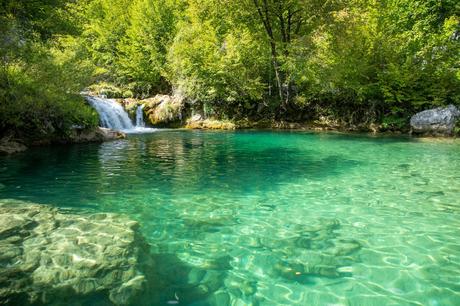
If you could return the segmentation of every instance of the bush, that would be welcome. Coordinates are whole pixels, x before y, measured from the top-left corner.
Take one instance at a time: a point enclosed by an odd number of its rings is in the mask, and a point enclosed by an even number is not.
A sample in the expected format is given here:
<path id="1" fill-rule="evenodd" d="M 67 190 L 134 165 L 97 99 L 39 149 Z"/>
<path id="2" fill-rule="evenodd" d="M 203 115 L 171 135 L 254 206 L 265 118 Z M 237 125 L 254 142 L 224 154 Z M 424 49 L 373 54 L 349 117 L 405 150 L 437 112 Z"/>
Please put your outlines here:
<path id="1" fill-rule="evenodd" d="M 0 72 L 0 135 L 13 134 L 31 140 L 36 140 L 44 138 L 49 139 L 65 137 L 73 126 L 78 126 L 84 128 L 96 127 L 98 123 L 98 115 L 90 106 L 86 105 L 83 98 L 78 93 L 88 80 L 88 75 L 91 75 L 91 65 L 86 60 L 82 60 L 78 44 L 70 37 L 62 37 L 52 43 L 48 43 L 32 41 L 28 42 L 18 50 L 14 50 L 14 61 L 4 62 L 4 68 Z"/>

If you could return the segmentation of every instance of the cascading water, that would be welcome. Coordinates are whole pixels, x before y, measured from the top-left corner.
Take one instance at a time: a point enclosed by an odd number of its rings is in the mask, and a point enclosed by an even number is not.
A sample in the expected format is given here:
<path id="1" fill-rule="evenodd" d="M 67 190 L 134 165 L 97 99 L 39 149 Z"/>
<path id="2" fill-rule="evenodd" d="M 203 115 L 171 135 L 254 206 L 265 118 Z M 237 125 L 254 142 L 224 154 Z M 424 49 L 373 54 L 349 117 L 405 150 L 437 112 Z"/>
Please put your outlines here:
<path id="1" fill-rule="evenodd" d="M 98 113 L 100 117 L 101 126 L 107 128 L 118 130 L 127 130 L 135 128 L 128 115 L 121 105 L 117 103 L 113 100 L 97 97 L 87 97 L 87 101 L 95 108 Z"/>
<path id="2" fill-rule="evenodd" d="M 145 127 L 145 123 L 143 117 L 143 105 L 139 105 L 137 108 L 136 113 L 136 127 Z"/>
<path id="3" fill-rule="evenodd" d="M 143 120 L 143 111 L 141 106 L 138 107 L 136 113 L 136 127 L 132 122 L 127 113 L 119 103 L 112 99 L 102 98 L 104 97 L 87 96 L 86 99 L 91 105 L 99 114 L 101 126 L 103 127 L 121 131 L 128 133 L 143 133 L 156 131 L 156 129 L 150 128 L 145 128 L 145 124 Z"/>

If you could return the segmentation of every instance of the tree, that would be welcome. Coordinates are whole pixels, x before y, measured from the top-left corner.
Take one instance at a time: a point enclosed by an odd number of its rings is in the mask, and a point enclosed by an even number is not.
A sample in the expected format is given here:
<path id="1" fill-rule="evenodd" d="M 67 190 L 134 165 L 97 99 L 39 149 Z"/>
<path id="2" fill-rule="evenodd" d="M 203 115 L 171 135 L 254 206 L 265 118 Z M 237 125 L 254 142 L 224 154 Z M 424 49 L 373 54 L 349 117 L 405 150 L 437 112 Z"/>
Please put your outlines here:
<path id="1" fill-rule="evenodd" d="M 318 26 L 337 5 L 333 1 L 329 1 L 287 0 L 252 0 L 253 5 L 262 24 L 264 29 L 270 46 L 273 68 L 275 73 L 276 83 L 281 104 L 281 111 L 286 112 L 292 95 L 293 83 L 291 77 L 291 72 L 283 64 L 289 60 L 290 52 L 293 42 L 302 38 L 310 34 L 314 28 Z"/>
<path id="2" fill-rule="evenodd" d="M 137 0 L 132 4 L 129 14 L 130 23 L 126 31 L 118 46 L 119 54 L 117 61 L 118 70 L 117 73 L 121 75 L 124 83 L 131 83 L 131 88 L 136 88 L 135 92 L 141 92 L 145 95 L 155 92 L 168 91 L 170 88 L 164 76 L 165 70 L 167 51 L 176 33 L 177 15 L 177 11 L 178 5 L 175 0 Z"/>
<path id="3" fill-rule="evenodd" d="M 190 1 L 182 20 L 178 25 L 178 32 L 168 53 L 168 77 L 176 91 L 196 102 L 197 108 L 203 108 L 205 113 L 223 116 L 230 116 L 249 112 L 255 108 L 254 102 L 262 99 L 265 87 L 261 79 L 264 68 L 265 52 L 247 24 L 242 21 L 237 3 L 231 2 L 224 5 L 215 0 L 207 1 Z"/>

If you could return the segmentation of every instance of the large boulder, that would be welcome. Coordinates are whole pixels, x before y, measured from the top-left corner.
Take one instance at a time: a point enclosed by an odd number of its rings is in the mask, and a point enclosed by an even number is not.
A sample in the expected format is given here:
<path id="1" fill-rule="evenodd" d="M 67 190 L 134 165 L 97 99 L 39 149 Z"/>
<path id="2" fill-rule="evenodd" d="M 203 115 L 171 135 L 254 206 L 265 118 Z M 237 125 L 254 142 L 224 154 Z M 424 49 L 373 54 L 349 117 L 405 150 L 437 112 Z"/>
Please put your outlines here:
<path id="1" fill-rule="evenodd" d="M 155 97 L 140 101 L 142 105 L 144 105 L 143 109 L 145 116 L 150 124 L 154 126 L 179 126 L 183 118 L 184 104 L 184 99 L 179 96 L 160 95 L 156 95 Z"/>
<path id="2" fill-rule="evenodd" d="M 413 133 L 418 134 L 441 135 L 452 135 L 457 120 L 460 116 L 460 112 L 454 105 L 450 105 L 444 108 L 442 107 L 423 111 L 416 114 L 411 118 L 410 122 L 411 128 Z"/>
<path id="3" fill-rule="evenodd" d="M 153 126 L 162 127 L 179 127 L 183 125 L 183 121 L 185 109 L 185 100 L 181 97 L 177 95 L 163 95 L 157 94 L 156 96 L 142 100 L 131 98 L 122 99 L 118 101 L 133 120 L 136 116 L 136 113 L 139 106 L 142 106 L 143 113 L 146 123 Z"/>
<path id="4" fill-rule="evenodd" d="M 143 103 L 143 100 L 140 100 L 132 98 L 128 98 L 124 99 L 121 99 L 117 100 L 123 107 L 127 113 L 128 113 L 130 118 L 134 120 L 136 117 L 136 112 L 139 105 L 140 107 Z"/>
<path id="5" fill-rule="evenodd" d="M 49 206 L 14 200 L 1 200 L 0 205 L 0 305 L 88 305 L 98 300 L 98 305 L 137 305 L 152 283 L 149 278 L 152 272 L 153 262 L 149 251 L 149 247 L 139 232 L 138 223 L 120 215 L 112 214 L 76 214 L 70 211 L 63 212 Z"/>

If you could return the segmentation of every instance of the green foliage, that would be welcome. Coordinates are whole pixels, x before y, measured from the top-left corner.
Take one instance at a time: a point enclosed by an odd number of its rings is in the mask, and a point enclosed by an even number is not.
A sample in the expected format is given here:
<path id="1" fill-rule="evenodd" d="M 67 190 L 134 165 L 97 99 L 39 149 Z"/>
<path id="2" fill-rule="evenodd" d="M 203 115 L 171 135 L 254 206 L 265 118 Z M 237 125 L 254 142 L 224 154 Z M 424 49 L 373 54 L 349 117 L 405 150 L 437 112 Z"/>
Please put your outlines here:
<path id="1" fill-rule="evenodd" d="M 460 120 L 457 120 L 456 125 L 454 127 L 453 134 L 457 136 L 460 136 Z"/>
<path id="2" fill-rule="evenodd" d="M 94 63 L 98 68 L 96 77 L 101 80 L 108 81 L 116 86 L 124 88 L 136 96 L 144 97 L 156 92 L 169 90 L 169 84 L 163 77 L 166 60 L 167 48 L 175 34 L 178 10 L 181 6 L 180 1 L 172 0 L 137 0 L 133 1 L 121 0 L 92 0 L 84 8 L 86 20 L 81 42 L 88 50 Z"/>
<path id="3" fill-rule="evenodd" d="M 198 104 L 203 106 L 205 113 L 223 116 L 234 113 L 243 112 L 248 112 L 255 107 L 253 102 L 262 101 L 266 85 L 262 82 L 262 76 L 265 71 L 267 55 L 266 51 L 245 23 L 238 23 L 237 20 L 227 19 L 221 14 L 228 12 L 215 2 L 210 1 L 208 6 L 203 6 L 201 2 L 190 1 L 184 19 L 178 26 L 178 32 L 168 54 L 168 77 L 176 91 Z M 226 10 L 231 10 L 232 6 L 227 6 Z"/>
<path id="4" fill-rule="evenodd" d="M 127 91 L 123 91 L 123 89 L 114 85 L 110 83 L 104 82 L 98 82 L 100 83 L 93 84 L 91 85 L 87 88 L 91 94 L 96 95 L 100 95 L 105 96 L 108 98 L 120 98 L 125 97 L 125 93 L 126 93 L 128 98 L 129 97 L 133 95 Z"/>
<path id="5" fill-rule="evenodd" d="M 78 76 L 86 67 L 79 62 L 75 62 L 74 54 L 47 46 L 34 45 L 30 47 L 34 50 L 34 55 L 25 62 L 19 62 L 5 66 L 1 76 L 4 81 L 0 87 L 0 119 L 2 131 L 14 130 L 31 138 L 50 137 L 62 135 L 73 125 L 88 127 L 96 126 L 98 121 L 97 116 L 91 108 L 85 105 L 82 97 L 78 94 L 81 84 L 76 83 Z"/>
<path id="6" fill-rule="evenodd" d="M 2 117 L 2 129 L 36 120 L 24 119 L 28 109 L 52 110 L 61 116 L 67 116 L 63 128 L 79 121 L 91 126 L 96 123 L 94 113 L 73 100 L 76 94 L 91 83 L 97 84 L 89 89 L 114 97 L 144 97 L 159 93 L 174 93 L 182 95 L 199 113 L 224 118 L 274 118 L 282 120 L 314 120 L 324 116 L 333 120 L 354 124 L 380 123 L 384 129 L 405 129 L 411 114 L 427 108 L 449 104 L 460 105 L 460 21 L 458 1 L 378 0 L 242 0 L 156 0 L 14 1 L 2 1 L 0 17 L 0 38 Z"/>
<path id="7" fill-rule="evenodd" d="M 131 88 L 146 94 L 156 91 L 161 91 L 163 85 L 163 77 L 166 60 L 167 47 L 174 36 L 176 23 L 176 18 L 174 8 L 174 2 L 163 0 L 159 1 L 147 0 L 139 0 L 132 5 L 129 16 L 130 24 L 125 35 L 122 39 L 119 46 L 119 57 L 117 63 L 120 69 L 116 72 L 127 82 L 131 82 Z"/>
<path id="8" fill-rule="evenodd" d="M 408 129 L 408 119 L 410 119 L 400 115 L 388 115 L 383 118 L 382 122 L 382 126 L 383 130 L 392 131 L 403 131 Z"/>
<path id="9" fill-rule="evenodd" d="M 8 8 L 12 11 L 0 16 L 4 22 L 1 29 L 1 40 L 7 42 L 0 47 L 1 60 L 0 81 L 0 134 L 13 132 L 22 136 L 34 139 L 46 137 L 50 138 L 64 136 L 73 125 L 88 127 L 96 126 L 98 120 L 94 111 L 84 104 L 82 97 L 78 94 L 89 80 L 87 76 L 92 74 L 92 64 L 88 59 L 85 51 L 74 37 L 70 35 L 78 27 L 69 26 L 69 20 L 62 17 L 63 9 L 70 10 L 66 3 L 60 2 L 54 6 L 50 6 L 50 1 L 35 1 L 10 3 Z"/>
<path id="10" fill-rule="evenodd" d="M 287 119 L 311 118 L 327 113 L 345 121 L 378 122 L 394 117 L 406 120 L 409 114 L 425 108 L 451 103 L 459 105 L 459 27 L 458 4 L 451 0 L 444 1 L 348 0 L 344 1 L 292 0 L 271 1 L 249 0 L 242 1 L 192 0 L 183 1 L 173 0 L 89 0 L 85 10 L 86 21 L 82 39 L 99 71 L 94 77 L 110 82 L 136 96 L 145 96 L 159 92 L 173 91 L 180 94 L 206 114 L 223 117 L 270 116 Z"/>
<path id="11" fill-rule="evenodd" d="M 338 109 L 362 111 L 365 116 L 373 116 L 372 121 L 381 121 L 385 127 L 389 121 L 404 121 L 407 125 L 407 117 L 417 111 L 432 107 L 451 103 L 459 105 L 460 81 L 458 76 L 460 57 L 460 46 L 458 35 L 460 21 L 452 2 L 418 1 L 351 1 L 349 6 L 333 13 L 333 21 L 313 31 L 309 38 L 309 48 L 295 45 L 294 52 L 293 67 L 297 67 L 294 76 L 302 94 L 309 100 Z M 362 117 L 360 121 L 369 120 Z"/>

